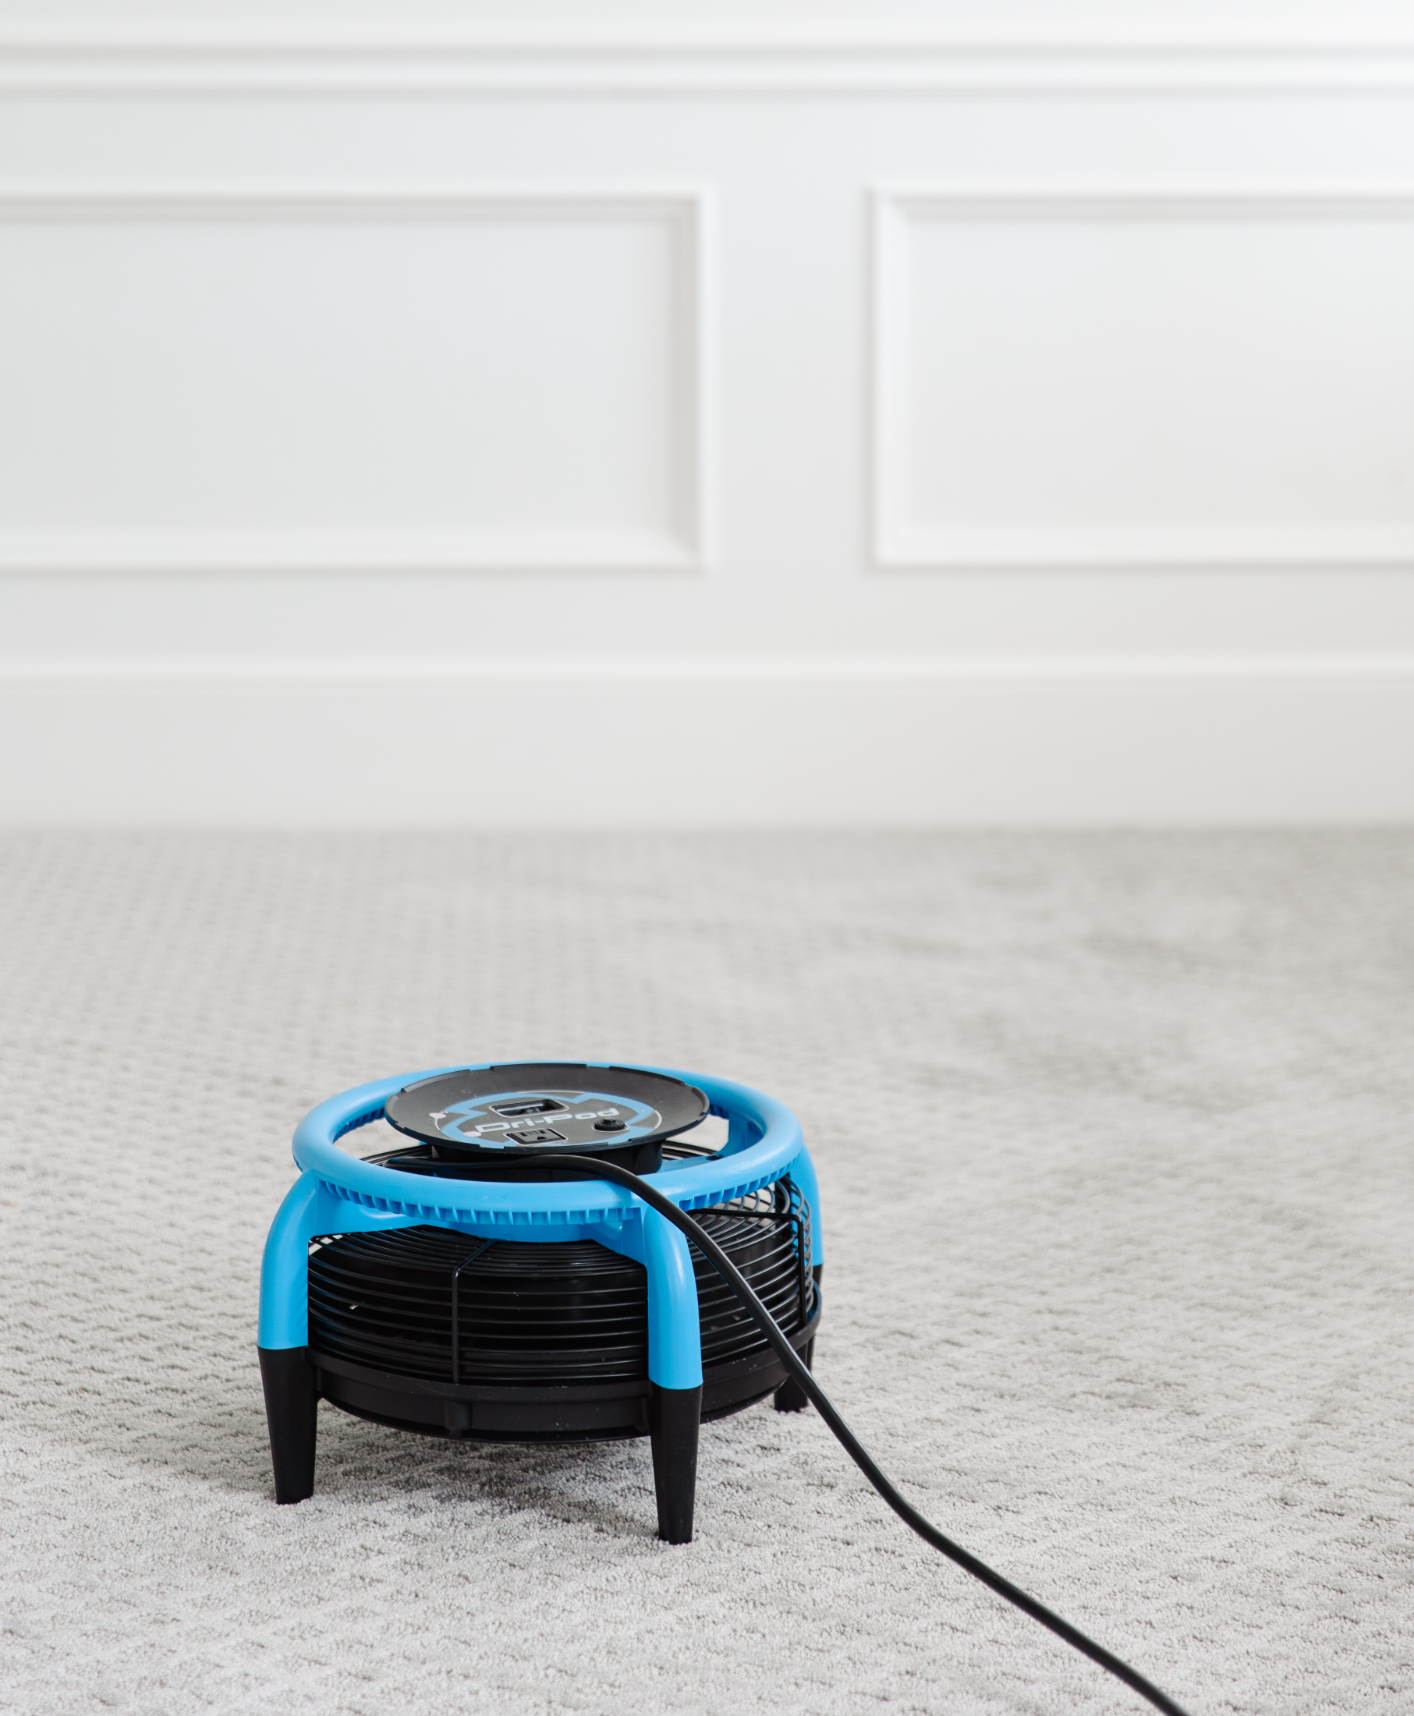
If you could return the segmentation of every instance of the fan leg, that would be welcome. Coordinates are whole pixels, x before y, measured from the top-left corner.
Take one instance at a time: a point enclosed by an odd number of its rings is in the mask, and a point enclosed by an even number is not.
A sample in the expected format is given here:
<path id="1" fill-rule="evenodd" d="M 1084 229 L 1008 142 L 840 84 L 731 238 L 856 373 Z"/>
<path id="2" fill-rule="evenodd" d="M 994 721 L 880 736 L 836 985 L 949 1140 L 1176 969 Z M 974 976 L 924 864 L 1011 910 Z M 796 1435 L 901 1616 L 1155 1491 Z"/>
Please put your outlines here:
<path id="1" fill-rule="evenodd" d="M 671 1543 L 686 1543 L 692 1541 L 698 1444 L 702 1388 L 665 1389 L 650 1382 L 649 1417 L 660 1538 Z"/>
<path id="2" fill-rule="evenodd" d="M 788 1377 L 774 1392 L 773 1403 L 776 1410 L 793 1412 L 805 1409 L 809 1404 L 809 1400 L 801 1386 L 793 1377 Z M 807 1368 L 813 1369 L 813 1360 L 814 1338 L 801 1351 L 801 1357 Z"/>
<path id="3" fill-rule="evenodd" d="M 313 1493 L 316 1443 L 318 1390 L 315 1372 L 304 1346 L 281 1349 L 258 1348 L 266 1409 L 277 1503 L 286 1504 L 301 1502 Z"/>

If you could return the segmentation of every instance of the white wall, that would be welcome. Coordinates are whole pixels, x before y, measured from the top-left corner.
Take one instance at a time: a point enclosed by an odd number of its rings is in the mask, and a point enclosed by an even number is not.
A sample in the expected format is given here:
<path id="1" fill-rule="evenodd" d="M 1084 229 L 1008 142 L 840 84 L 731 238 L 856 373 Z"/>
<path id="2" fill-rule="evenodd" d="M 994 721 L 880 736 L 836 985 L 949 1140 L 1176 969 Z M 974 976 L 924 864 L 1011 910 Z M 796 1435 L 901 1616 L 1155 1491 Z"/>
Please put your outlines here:
<path id="1" fill-rule="evenodd" d="M 1117 6 L 1067 26 L 1041 6 L 811 7 L 624 8 L 596 29 L 571 7 L 216 9 L 0 5 L 0 818 L 20 822 L 654 824 L 1389 820 L 1414 811 L 1414 10 Z"/>

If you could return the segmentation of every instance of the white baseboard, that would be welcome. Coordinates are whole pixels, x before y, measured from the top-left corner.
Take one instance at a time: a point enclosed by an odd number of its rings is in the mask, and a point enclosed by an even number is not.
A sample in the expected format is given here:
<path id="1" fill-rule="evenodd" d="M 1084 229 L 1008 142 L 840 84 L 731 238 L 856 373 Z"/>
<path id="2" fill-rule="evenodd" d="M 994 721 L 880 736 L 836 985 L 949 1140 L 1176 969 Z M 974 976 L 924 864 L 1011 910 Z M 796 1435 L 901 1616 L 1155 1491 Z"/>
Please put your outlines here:
<path id="1" fill-rule="evenodd" d="M 1382 822 L 1414 820 L 1414 659 L 1327 660 L 690 666 L 611 681 L 521 669 L 416 672 L 409 668 L 83 671 L 53 667 L 0 671 L 0 821 L 12 826 L 623 828 L 734 826 L 1149 825 Z"/>

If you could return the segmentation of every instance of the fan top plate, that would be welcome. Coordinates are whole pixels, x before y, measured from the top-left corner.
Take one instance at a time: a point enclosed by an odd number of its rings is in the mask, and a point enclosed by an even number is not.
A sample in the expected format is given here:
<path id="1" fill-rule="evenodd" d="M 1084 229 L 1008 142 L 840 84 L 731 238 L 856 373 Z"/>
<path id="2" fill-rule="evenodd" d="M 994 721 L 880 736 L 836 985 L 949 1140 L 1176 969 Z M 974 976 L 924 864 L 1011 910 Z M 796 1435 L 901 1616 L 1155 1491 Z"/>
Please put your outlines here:
<path id="1" fill-rule="evenodd" d="M 705 1093 L 679 1079 L 634 1068 L 595 1066 L 585 1063 L 516 1063 L 441 1074 L 405 1087 L 387 1102 L 384 1115 L 393 1127 L 411 1137 L 457 1155 L 538 1155 L 557 1152 L 599 1152 L 663 1141 L 698 1124 L 710 1111 Z"/>

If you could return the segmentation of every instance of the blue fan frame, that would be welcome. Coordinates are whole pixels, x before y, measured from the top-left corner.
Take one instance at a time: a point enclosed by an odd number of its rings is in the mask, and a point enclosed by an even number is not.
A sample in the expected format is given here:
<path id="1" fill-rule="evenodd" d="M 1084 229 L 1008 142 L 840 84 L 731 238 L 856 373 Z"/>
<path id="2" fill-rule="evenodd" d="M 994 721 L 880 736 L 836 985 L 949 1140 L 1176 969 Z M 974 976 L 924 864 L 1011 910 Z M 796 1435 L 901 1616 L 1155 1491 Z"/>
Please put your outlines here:
<path id="1" fill-rule="evenodd" d="M 308 1246 L 316 1235 L 431 1225 L 496 1240 L 546 1242 L 592 1239 L 644 1265 L 648 1276 L 648 1378 L 662 1389 L 697 1389 L 703 1381 L 697 1287 L 687 1241 L 677 1229 L 624 1188 L 602 1180 L 543 1182 L 484 1181 L 415 1175 L 358 1159 L 337 1147 L 339 1138 L 382 1117 L 387 1100 L 412 1082 L 469 1067 L 460 1063 L 373 1081 L 325 1100 L 299 1121 L 292 1150 L 301 1175 L 284 1199 L 267 1238 L 262 1268 L 258 1345 L 263 1349 L 289 1349 L 308 1345 Z M 811 1208 L 812 1266 L 822 1262 L 818 1183 L 796 1116 L 780 1102 L 738 1082 L 665 1067 L 639 1067 L 693 1084 L 707 1094 L 711 1114 L 728 1121 L 727 1145 L 712 1159 L 667 1164 L 650 1177 L 655 1188 L 685 1211 L 738 1198 L 789 1175 Z M 477 1071 L 506 1061 L 469 1064 Z M 590 1066 L 628 1065 L 601 1061 Z"/>

